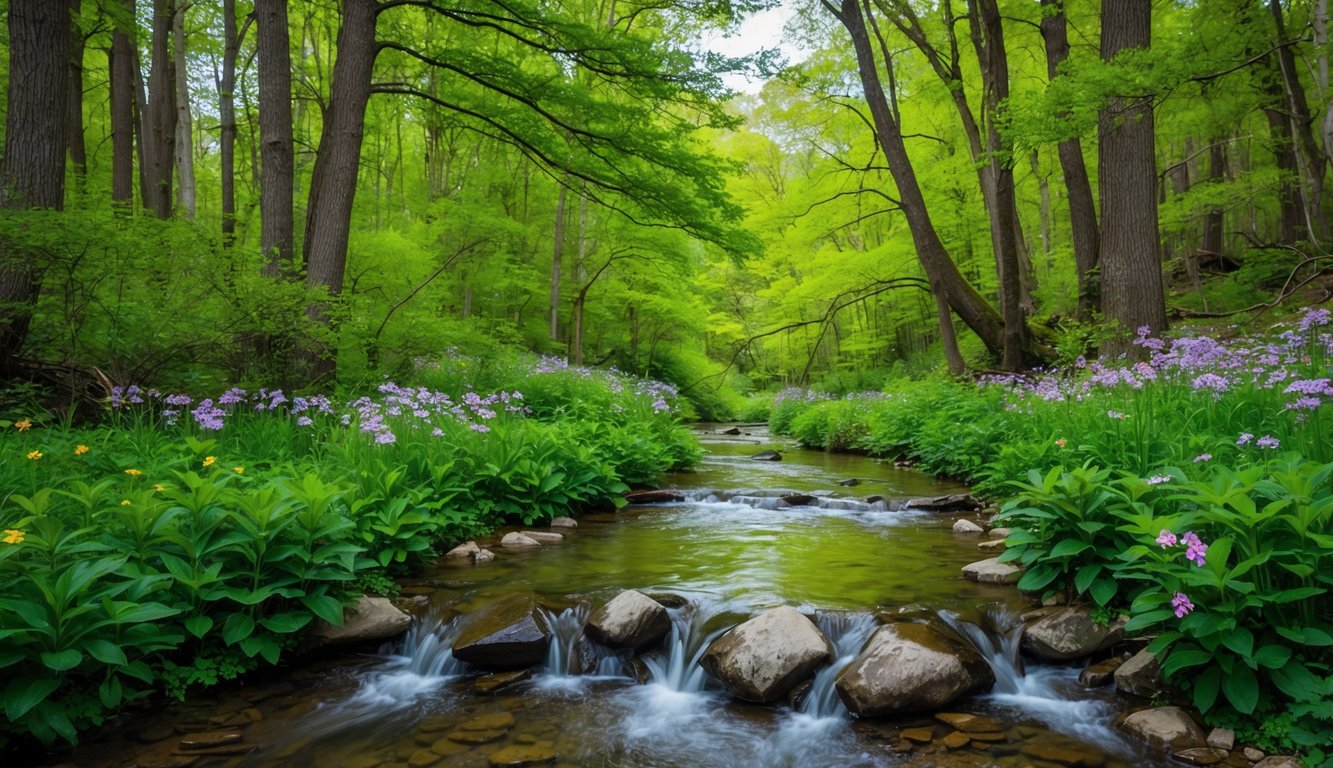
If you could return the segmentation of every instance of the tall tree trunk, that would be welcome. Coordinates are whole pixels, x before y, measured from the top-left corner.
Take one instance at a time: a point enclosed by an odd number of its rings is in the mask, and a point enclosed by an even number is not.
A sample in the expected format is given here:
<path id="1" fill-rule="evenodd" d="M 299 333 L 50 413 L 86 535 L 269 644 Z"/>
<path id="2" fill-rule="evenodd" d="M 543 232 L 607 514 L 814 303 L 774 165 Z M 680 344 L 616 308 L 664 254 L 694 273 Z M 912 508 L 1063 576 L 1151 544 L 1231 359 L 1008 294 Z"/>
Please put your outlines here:
<path id="1" fill-rule="evenodd" d="M 1312 241 L 1327 237 L 1328 231 L 1322 211 L 1322 194 L 1326 167 L 1325 158 L 1314 139 L 1312 125 L 1313 121 L 1291 46 L 1286 44 L 1288 39 L 1280 0 L 1269 0 L 1268 4 L 1275 24 L 1277 42 L 1276 55 L 1287 99 L 1287 109 L 1297 146 L 1296 159 L 1308 186 L 1308 191 L 1304 196 L 1307 225 Z"/>
<path id="2" fill-rule="evenodd" d="M 373 66 L 376 54 L 375 25 L 378 3 L 374 0 L 345 0 L 341 26 L 337 40 L 337 58 L 334 65 L 330 98 L 311 179 L 304 243 L 308 285 L 326 289 L 330 296 L 337 296 L 342 290 L 367 103 L 371 93 Z M 331 350 L 316 350 L 312 357 L 311 374 L 317 377 L 334 375 L 336 367 Z M 311 318 L 327 324 L 327 314 L 321 306 L 310 308 Z"/>
<path id="3" fill-rule="evenodd" d="M 142 73 L 141 58 L 137 44 L 131 48 L 132 75 L 134 87 L 134 116 L 135 146 L 137 150 L 138 166 L 137 176 L 140 190 L 140 202 L 145 210 L 155 210 L 155 187 L 152 169 L 157 166 L 154 157 L 157 150 L 156 143 L 150 138 L 153 133 L 146 85 Z"/>
<path id="4" fill-rule="evenodd" d="M 236 68 L 240 45 L 236 14 L 236 0 L 223 0 L 223 48 L 222 69 L 218 84 L 220 127 L 220 142 L 221 230 L 224 245 L 229 246 L 234 242 L 236 221 L 235 188 L 235 149 L 237 130 L 235 103 Z"/>
<path id="5" fill-rule="evenodd" d="M 913 167 L 907 153 L 900 127 L 887 101 L 859 0 L 841 0 L 840 7 L 824 0 L 824 5 L 847 29 L 854 45 L 860 78 L 878 138 L 897 186 L 902 208 L 910 230 L 920 263 L 932 290 L 945 297 L 950 307 L 981 340 L 993 355 L 1000 356 L 1003 350 L 1003 320 L 962 275 L 948 254 L 933 225 Z"/>
<path id="6" fill-rule="evenodd" d="M 1200 252 L 1205 255 L 1224 255 L 1224 210 L 1219 207 L 1208 211 L 1204 216 Z M 1218 185 L 1225 182 L 1227 171 L 1225 138 L 1217 138 L 1212 143 L 1209 149 L 1208 184 Z"/>
<path id="7" fill-rule="evenodd" d="M 188 7 L 188 2 L 175 10 L 173 24 L 173 61 L 174 97 L 176 110 L 175 127 L 175 162 L 179 179 L 178 192 L 178 203 L 189 219 L 193 220 L 196 213 L 196 182 L 194 168 L 192 118 L 188 78 L 187 41 L 185 18 Z"/>
<path id="8" fill-rule="evenodd" d="M 559 322 L 561 266 L 564 248 L 565 234 L 565 212 L 567 191 L 566 187 L 562 185 L 559 190 L 555 214 L 554 239 L 552 262 L 550 292 L 550 300 L 549 335 L 552 340 L 558 340 Z"/>
<path id="9" fill-rule="evenodd" d="M 1130 96 L 1114 98 L 1099 114 L 1099 181 L 1102 218 L 1102 304 L 1104 315 L 1127 332 L 1106 344 L 1107 353 L 1131 353 L 1129 334 L 1144 326 L 1156 335 L 1167 327 L 1161 265 L 1158 253 L 1158 212 L 1154 120 L 1150 96 Z M 1108 63 L 1121 51 L 1149 47 L 1151 38 L 1151 0 L 1121 0 L 1102 9 L 1101 56 Z"/>
<path id="10" fill-rule="evenodd" d="M 261 158 L 260 206 L 261 212 L 261 248 L 267 260 L 263 269 L 265 276 L 275 277 L 290 268 L 294 257 L 294 214 L 293 210 L 294 168 L 290 50 L 286 0 L 256 0 Z"/>
<path id="11" fill-rule="evenodd" d="M 158 218 L 165 219 L 171 217 L 173 202 L 172 194 L 176 137 L 176 119 L 174 62 L 171 44 L 171 33 L 174 16 L 175 0 L 154 0 L 153 11 L 150 71 L 148 81 L 146 143 L 152 146 L 146 158 L 149 164 L 145 204 Z"/>
<path id="12" fill-rule="evenodd" d="M 82 0 L 68 0 L 69 6 L 70 41 L 68 66 L 69 70 L 67 91 L 68 95 L 66 113 L 68 120 L 67 131 L 70 163 L 80 193 L 85 191 L 87 164 L 83 120 L 83 62 L 86 40 L 81 27 Z"/>
<path id="13" fill-rule="evenodd" d="M 1100 291 L 1095 274 L 1099 262 L 1100 236 L 1095 205 L 1080 141 L 1076 136 L 1060 142 L 1057 149 L 1068 198 L 1071 232 L 1078 285 L 1078 314 L 1081 319 L 1088 319 L 1100 302 Z M 1043 12 L 1041 31 L 1044 39 L 1049 80 L 1059 76 L 1058 67 L 1068 56 L 1069 48 L 1063 0 L 1042 0 Z"/>
<path id="14" fill-rule="evenodd" d="M 135 0 L 119 0 L 121 11 L 114 19 L 115 25 L 109 59 L 110 81 L 110 117 L 112 137 L 112 179 L 111 200 L 118 208 L 129 209 L 133 206 L 134 164 L 135 104 L 134 49 L 127 27 L 135 22 Z"/>
<path id="15" fill-rule="evenodd" d="M 12 210 L 44 208 L 60 210 L 64 204 L 69 63 L 70 39 L 69 9 L 67 3 L 48 0 L 9 0 L 7 16 L 9 39 L 9 82 L 3 158 L 0 162 L 0 206 Z M 0 375 L 9 376 L 15 373 L 16 359 L 25 344 L 42 276 L 36 265 L 37 254 L 24 253 L 11 245 L 0 248 Z"/>
<path id="16" fill-rule="evenodd" d="M 1016 199 L 1013 175 L 1012 146 L 1001 136 L 998 126 L 1003 119 L 1002 109 L 1009 94 L 1009 81 L 1001 18 L 996 0 L 969 0 L 970 15 L 983 78 L 989 164 L 994 181 L 995 207 L 992 213 L 993 229 L 998 247 L 997 254 L 1002 313 L 1004 324 L 1002 365 L 1006 370 L 1017 371 L 1024 367 L 1024 352 L 1028 345 L 1027 329 L 1022 300 L 1022 278 L 1019 254 Z"/>

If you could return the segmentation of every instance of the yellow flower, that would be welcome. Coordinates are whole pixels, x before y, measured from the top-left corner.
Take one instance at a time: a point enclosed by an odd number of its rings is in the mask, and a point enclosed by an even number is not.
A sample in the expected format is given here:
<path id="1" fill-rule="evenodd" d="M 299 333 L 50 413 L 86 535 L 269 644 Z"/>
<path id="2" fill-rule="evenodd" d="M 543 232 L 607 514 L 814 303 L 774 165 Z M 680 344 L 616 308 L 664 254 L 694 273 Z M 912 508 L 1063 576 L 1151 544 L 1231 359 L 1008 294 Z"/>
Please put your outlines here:
<path id="1" fill-rule="evenodd" d="M 237 466 L 233 467 L 233 471 L 237 474 L 244 474 L 245 470 L 244 466 Z"/>
<path id="2" fill-rule="evenodd" d="M 130 506 L 132 502 L 128 499 L 123 499 L 120 503 L 121 506 Z"/>
<path id="3" fill-rule="evenodd" d="M 166 490 L 166 488 L 162 483 L 157 483 L 153 486 L 155 491 L 161 492 Z"/>
<path id="4" fill-rule="evenodd" d="M 36 461 L 41 459 L 43 455 L 39 450 L 34 450 L 27 453 L 27 458 L 30 460 Z"/>
<path id="5" fill-rule="evenodd" d="M 16 544 L 20 543 L 24 540 L 25 536 L 23 531 L 15 529 L 4 529 L 4 541 L 8 544 Z"/>
<path id="6" fill-rule="evenodd" d="M 30 420 L 25 418 L 15 423 L 14 426 L 21 432 L 26 431 L 31 428 L 32 424 Z"/>
<path id="7" fill-rule="evenodd" d="M 74 450 L 74 454 L 77 456 L 80 456 L 89 452 L 89 446 L 82 444 L 78 444 Z"/>
<path id="8" fill-rule="evenodd" d="M 133 477 L 137 477 L 143 474 L 141 470 L 133 468 L 123 470 L 125 473 Z"/>
<path id="9" fill-rule="evenodd" d="M 215 456 L 210 455 L 204 458 L 202 466 L 205 468 L 212 466 L 216 460 Z"/>

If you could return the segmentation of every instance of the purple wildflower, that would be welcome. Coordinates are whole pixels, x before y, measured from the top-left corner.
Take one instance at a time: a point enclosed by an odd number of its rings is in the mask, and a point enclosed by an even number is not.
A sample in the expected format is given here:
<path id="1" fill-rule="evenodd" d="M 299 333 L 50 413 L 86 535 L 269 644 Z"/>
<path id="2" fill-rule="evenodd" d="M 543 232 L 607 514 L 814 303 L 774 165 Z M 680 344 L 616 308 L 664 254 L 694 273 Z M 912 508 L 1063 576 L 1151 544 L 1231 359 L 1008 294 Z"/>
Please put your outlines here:
<path id="1" fill-rule="evenodd" d="M 1254 435 L 1250 433 L 1246 432 L 1241 434 L 1237 440 L 1235 445 L 1241 446 L 1246 445 L 1254 439 Z"/>
<path id="2" fill-rule="evenodd" d="M 1118 411 L 1112 410 L 1107 410 L 1107 417 L 1114 420 L 1124 420 L 1127 416 L 1123 413 Z"/>
<path id="3" fill-rule="evenodd" d="M 1191 531 L 1182 535 L 1180 541 L 1186 548 L 1186 559 L 1201 567 L 1205 565 L 1205 556 L 1209 547 L 1201 541 L 1196 534 Z"/>
<path id="4" fill-rule="evenodd" d="M 1265 449 L 1277 449 L 1281 442 L 1276 438 L 1270 435 L 1265 435 L 1256 441 L 1256 445 L 1260 448 Z"/>
<path id="5" fill-rule="evenodd" d="M 1171 602 L 1176 618 L 1180 619 L 1192 612 L 1195 607 L 1187 595 L 1181 592 L 1176 592 L 1172 598 Z"/>
<path id="6" fill-rule="evenodd" d="M 1155 475 L 1148 478 L 1146 481 L 1148 485 L 1157 485 L 1170 482 L 1171 477 L 1166 475 Z"/>
<path id="7" fill-rule="evenodd" d="M 1208 453 L 1203 453 L 1193 458 L 1194 463 L 1207 462 L 1213 458 L 1212 454 Z"/>
<path id="8" fill-rule="evenodd" d="M 1156 542 L 1164 549 L 1175 546 L 1177 544 L 1178 540 L 1175 534 L 1169 530 L 1163 529 L 1156 538 Z"/>

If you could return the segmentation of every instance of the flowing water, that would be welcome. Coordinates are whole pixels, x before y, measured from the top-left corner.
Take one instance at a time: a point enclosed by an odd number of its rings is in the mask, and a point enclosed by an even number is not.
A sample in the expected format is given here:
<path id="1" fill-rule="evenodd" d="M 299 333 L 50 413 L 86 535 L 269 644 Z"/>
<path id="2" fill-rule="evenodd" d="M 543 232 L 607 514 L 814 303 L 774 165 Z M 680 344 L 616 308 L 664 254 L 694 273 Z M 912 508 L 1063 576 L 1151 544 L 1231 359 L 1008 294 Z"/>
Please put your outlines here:
<path id="1" fill-rule="evenodd" d="M 1089 692 L 1076 685 L 1077 668 L 1022 665 L 1018 655 L 1017 612 L 1026 607 L 1013 589 L 963 580 L 959 568 L 979 558 L 975 538 L 952 536 L 953 515 L 900 510 L 902 498 L 964 491 L 961 487 L 870 459 L 774 446 L 761 430 L 754 435 L 710 443 L 700 471 L 667 479 L 688 500 L 586 516 L 564 542 L 521 553 L 496 549 L 497 560 L 482 567 L 442 566 L 406 590 L 429 599 L 425 615 L 400 642 L 375 656 L 306 665 L 288 675 L 138 721 L 73 754 L 79 766 L 180 765 L 175 735 L 145 749 L 146 734 L 222 727 L 244 729 L 245 747 L 196 764 L 264 767 L 488 766 L 497 750 L 523 747 L 556 752 L 561 765 L 596 767 L 828 766 L 1041 765 L 1053 746 L 1110 766 L 1149 765 L 1154 761 L 1108 727 L 1122 703 L 1109 691 Z M 953 704 L 954 711 L 988 715 L 1004 725 L 1004 741 L 959 751 L 899 752 L 901 728 L 934 725 L 938 737 L 952 730 L 925 717 L 860 721 L 851 716 L 836 695 L 834 680 L 879 624 L 878 613 L 932 612 L 980 650 L 997 674 L 993 692 Z M 697 663 L 707 645 L 729 627 L 764 609 L 785 603 L 812 615 L 834 647 L 834 657 L 794 705 L 758 706 L 735 702 Z M 453 658 L 449 648 L 460 616 L 514 591 L 533 592 L 547 608 L 553 639 L 546 663 L 527 679 L 493 693 L 478 691 L 479 672 Z M 664 643 L 636 659 L 579 640 L 590 609 L 626 587 L 673 599 L 671 634 Z M 755 461 L 749 455 L 772 446 L 784 451 L 783 462 Z"/>

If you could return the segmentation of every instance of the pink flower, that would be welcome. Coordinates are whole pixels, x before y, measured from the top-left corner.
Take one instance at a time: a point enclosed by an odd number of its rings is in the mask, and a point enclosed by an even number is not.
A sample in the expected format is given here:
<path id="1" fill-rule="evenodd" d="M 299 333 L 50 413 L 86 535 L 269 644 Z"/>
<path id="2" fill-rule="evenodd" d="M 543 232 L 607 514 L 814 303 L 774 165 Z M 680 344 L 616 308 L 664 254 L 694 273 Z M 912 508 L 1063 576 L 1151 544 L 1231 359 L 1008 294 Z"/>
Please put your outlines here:
<path id="1" fill-rule="evenodd" d="M 1176 618 L 1180 619 L 1192 612 L 1195 607 L 1187 595 L 1181 592 L 1174 593 L 1171 603 Z"/>
<path id="2" fill-rule="evenodd" d="M 1175 534 L 1169 530 L 1163 529 L 1155 541 L 1164 549 L 1171 547 L 1176 545 L 1178 540 Z"/>
<path id="3" fill-rule="evenodd" d="M 1196 463 L 1204 462 L 1208 461 L 1212 459 L 1212 454 L 1208 453 L 1203 453 L 1193 458 L 1195 459 L 1192 460 Z"/>
<path id="4" fill-rule="evenodd" d="M 1063 438 L 1055 440 L 1055 446 L 1062 448 L 1067 445 L 1067 440 Z"/>
<path id="5" fill-rule="evenodd" d="M 1205 558 L 1208 548 L 1193 532 L 1187 532 L 1181 536 L 1181 543 L 1186 546 L 1186 559 L 1201 567 L 1205 565 Z"/>

